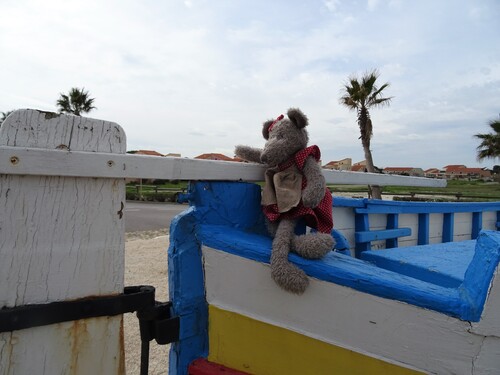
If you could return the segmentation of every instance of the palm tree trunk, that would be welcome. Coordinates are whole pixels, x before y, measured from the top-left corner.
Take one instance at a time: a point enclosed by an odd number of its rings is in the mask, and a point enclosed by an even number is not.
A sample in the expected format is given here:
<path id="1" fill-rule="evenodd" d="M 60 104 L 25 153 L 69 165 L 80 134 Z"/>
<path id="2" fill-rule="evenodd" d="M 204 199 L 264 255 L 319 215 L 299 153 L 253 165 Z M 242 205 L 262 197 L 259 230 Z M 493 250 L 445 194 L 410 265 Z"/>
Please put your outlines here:
<path id="1" fill-rule="evenodd" d="M 372 134 L 371 123 L 368 110 L 364 105 L 360 110 L 358 116 L 358 123 L 360 128 L 362 144 L 365 156 L 366 164 L 366 168 L 367 172 L 374 173 L 375 171 L 373 160 L 370 148 L 370 142 Z M 381 194 L 381 188 L 377 185 L 368 185 L 369 197 L 376 199 L 382 199 Z"/>
<path id="2" fill-rule="evenodd" d="M 366 148 L 364 144 L 363 146 L 364 151 L 365 155 L 366 163 L 366 168 L 367 172 L 374 173 L 375 171 L 371 152 L 368 146 Z M 380 186 L 376 185 L 370 185 L 369 188 L 369 192 L 371 192 L 371 198 L 376 199 L 382 199 L 381 194 L 381 190 Z"/>

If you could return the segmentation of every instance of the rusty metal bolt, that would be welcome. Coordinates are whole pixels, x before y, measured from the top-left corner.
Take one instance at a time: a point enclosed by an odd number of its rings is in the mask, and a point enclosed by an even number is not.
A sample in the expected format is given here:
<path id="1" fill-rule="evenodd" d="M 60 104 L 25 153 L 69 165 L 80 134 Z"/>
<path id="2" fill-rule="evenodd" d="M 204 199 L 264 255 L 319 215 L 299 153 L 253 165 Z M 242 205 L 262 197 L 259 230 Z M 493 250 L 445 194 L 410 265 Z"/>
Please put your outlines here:
<path id="1" fill-rule="evenodd" d="M 108 167 L 113 167 L 115 163 L 113 162 L 115 161 L 109 160 L 107 163 Z"/>
<path id="2" fill-rule="evenodd" d="M 13 165 L 17 165 L 19 162 L 19 158 L 16 156 L 12 156 L 10 159 L 11 164 Z"/>

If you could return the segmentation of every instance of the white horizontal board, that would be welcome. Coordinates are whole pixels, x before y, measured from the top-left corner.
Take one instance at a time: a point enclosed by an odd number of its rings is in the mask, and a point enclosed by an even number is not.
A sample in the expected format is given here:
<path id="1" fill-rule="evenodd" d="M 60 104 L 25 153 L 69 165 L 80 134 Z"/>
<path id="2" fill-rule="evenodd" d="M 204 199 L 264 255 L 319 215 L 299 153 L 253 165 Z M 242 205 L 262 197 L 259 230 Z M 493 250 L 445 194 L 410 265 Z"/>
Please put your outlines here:
<path id="1" fill-rule="evenodd" d="M 258 164 L 179 158 L 174 158 L 124 154 L 114 154 L 98 152 L 89 152 L 10 147 L 4 145 L 0 150 L 0 174 L 33 175 L 83 177 L 124 178 L 166 179 L 171 180 L 196 180 L 263 181 L 265 167 Z M 383 185 L 442 187 L 446 186 L 446 181 L 419 177 L 412 177 L 369 173 L 323 170 L 326 181 L 331 184 L 372 185 Z"/>

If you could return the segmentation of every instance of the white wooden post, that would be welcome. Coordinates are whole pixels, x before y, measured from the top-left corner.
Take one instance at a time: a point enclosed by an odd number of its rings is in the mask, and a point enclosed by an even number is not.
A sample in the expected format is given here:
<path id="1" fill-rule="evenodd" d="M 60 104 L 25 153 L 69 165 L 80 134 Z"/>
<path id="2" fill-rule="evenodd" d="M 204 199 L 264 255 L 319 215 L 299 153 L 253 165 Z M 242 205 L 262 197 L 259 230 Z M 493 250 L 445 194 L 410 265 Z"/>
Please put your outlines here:
<path id="1" fill-rule="evenodd" d="M 0 174 L 0 308 L 75 299 L 89 296 L 110 295 L 123 292 L 124 264 L 124 222 L 120 214 L 125 198 L 124 179 Z M 0 334 L 0 375 L 36 374 L 124 374 L 123 331 L 122 316 L 89 319 L 46 326 Z M 126 140 L 122 128 L 114 123 L 73 116 L 61 115 L 33 110 L 20 110 L 9 116 L 0 129 L 0 146 L 61 150 L 61 155 L 67 155 L 74 151 L 84 151 L 122 154 L 126 152 Z M 9 160 L 10 165 L 26 162 L 12 155 Z"/>

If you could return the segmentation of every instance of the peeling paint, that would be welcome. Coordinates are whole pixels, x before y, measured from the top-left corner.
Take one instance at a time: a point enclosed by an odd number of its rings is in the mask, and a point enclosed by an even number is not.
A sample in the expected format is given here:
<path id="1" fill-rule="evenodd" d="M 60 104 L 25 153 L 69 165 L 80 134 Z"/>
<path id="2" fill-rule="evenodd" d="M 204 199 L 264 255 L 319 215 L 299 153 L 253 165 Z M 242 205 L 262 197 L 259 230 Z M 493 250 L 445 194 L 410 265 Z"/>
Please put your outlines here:
<path id="1" fill-rule="evenodd" d="M 56 118 L 60 116 L 61 114 L 56 113 L 52 112 L 45 111 L 39 110 L 35 110 L 38 112 L 45 115 L 45 119 L 48 120 Z"/>
<path id="2" fill-rule="evenodd" d="M 72 344 L 71 349 L 70 366 L 71 374 L 77 374 L 78 368 L 78 359 L 80 348 L 84 344 L 89 341 L 86 320 L 79 320 L 72 322 L 71 334 Z"/>
<path id="3" fill-rule="evenodd" d="M 120 357 L 118 358 L 119 364 L 118 371 L 118 375 L 123 375 L 126 373 L 125 364 L 125 354 L 124 333 L 124 321 L 122 317 L 120 324 L 120 339 L 119 337 L 120 345 L 119 343 L 120 349 L 119 355 Z"/>

